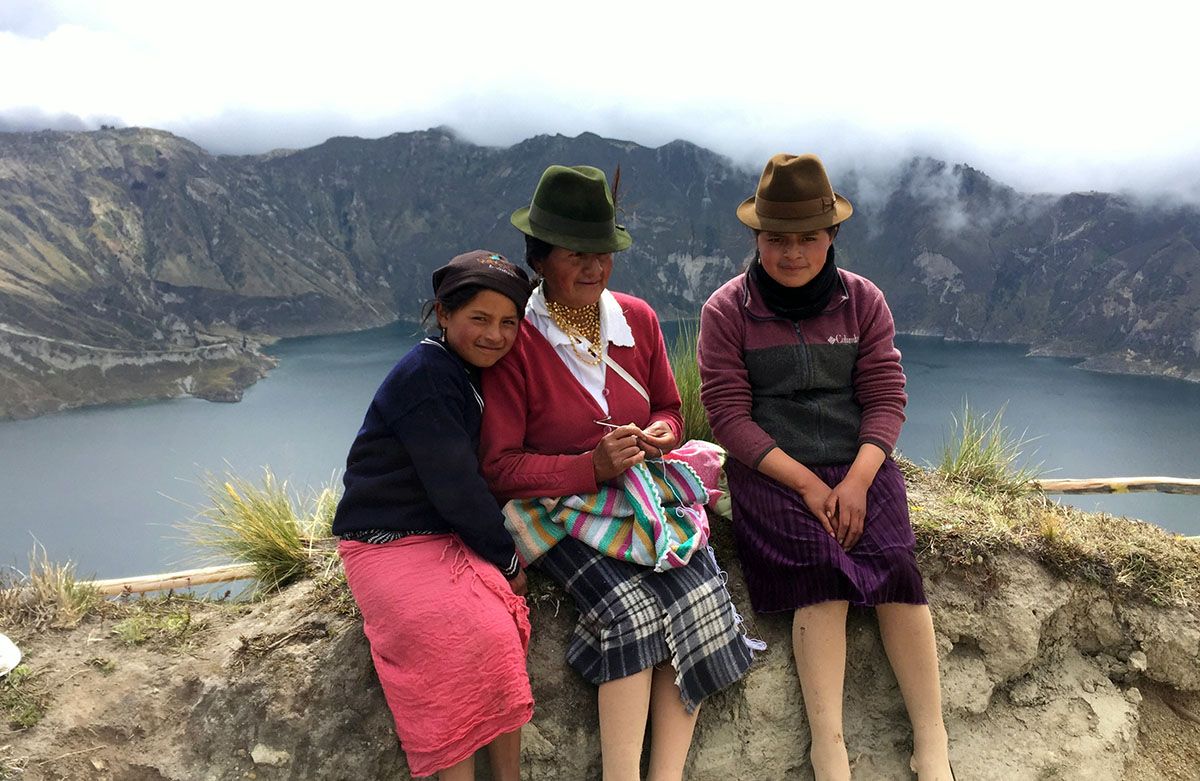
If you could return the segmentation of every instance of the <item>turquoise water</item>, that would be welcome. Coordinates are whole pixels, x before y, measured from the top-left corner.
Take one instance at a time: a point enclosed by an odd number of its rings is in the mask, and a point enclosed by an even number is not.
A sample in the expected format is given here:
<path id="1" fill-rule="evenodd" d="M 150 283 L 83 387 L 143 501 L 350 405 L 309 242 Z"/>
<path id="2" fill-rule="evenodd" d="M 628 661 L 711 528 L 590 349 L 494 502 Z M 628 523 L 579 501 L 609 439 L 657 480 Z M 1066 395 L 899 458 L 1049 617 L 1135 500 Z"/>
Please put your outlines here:
<path id="1" fill-rule="evenodd" d="M 1046 478 L 1067 478 L 1162 475 L 1200 479 L 1200 385 L 1176 380 L 1102 374 L 1075 369 L 1072 363 L 1061 359 L 1024 357 L 1024 348 L 996 345 L 971 345 L 917 337 L 899 337 L 910 395 L 907 421 L 898 447 L 916 461 L 936 461 L 944 440 L 953 428 L 952 414 L 961 412 L 965 399 L 973 411 L 988 412 L 1003 410 L 1003 422 L 1010 430 L 1033 440 L 1026 448 L 1032 465 L 1040 464 Z M 1059 498 L 1082 508 L 1142 518 L 1183 534 L 1200 535 L 1200 497 L 1146 493 L 1118 495 L 1084 495 Z"/>
<path id="2" fill-rule="evenodd" d="M 338 473 L 374 390 L 397 359 L 420 337 L 415 324 L 397 324 L 362 333 L 288 340 L 273 348 L 281 363 L 266 380 L 249 389 L 239 404 L 217 404 L 191 399 L 84 410 L 0 424 L 0 562 L 22 567 L 36 539 L 53 560 L 73 560 L 84 574 L 110 578 L 198 564 L 174 527 L 189 518 L 204 498 L 199 479 L 207 472 L 255 476 L 265 464 L 300 490 L 324 485 Z M 948 344 L 936 339 L 900 337 L 909 384 L 909 418 L 900 442 L 901 451 L 917 461 L 933 460 L 965 398 L 978 412 L 1008 407 L 1003 418 L 1009 427 L 1037 437 L 1035 458 L 1055 477 L 1165 474 L 1200 478 L 1200 386 L 1170 380 L 1102 375 L 1076 370 L 1066 360 L 1025 358 L 1020 347 Z M 1200 498 L 1142 494 L 1072 498 L 1079 506 L 1141 517 L 1186 534 L 1200 534 Z"/>

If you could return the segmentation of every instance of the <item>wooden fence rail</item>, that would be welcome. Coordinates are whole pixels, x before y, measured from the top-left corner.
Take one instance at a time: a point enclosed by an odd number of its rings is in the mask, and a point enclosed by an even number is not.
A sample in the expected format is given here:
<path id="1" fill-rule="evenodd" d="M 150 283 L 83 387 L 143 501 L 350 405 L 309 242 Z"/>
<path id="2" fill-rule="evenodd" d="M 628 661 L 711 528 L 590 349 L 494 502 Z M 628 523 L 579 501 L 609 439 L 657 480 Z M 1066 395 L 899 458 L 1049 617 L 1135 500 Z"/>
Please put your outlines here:
<path id="1" fill-rule="evenodd" d="M 1157 476 L 1146 477 L 1122 477 L 1042 480 L 1034 481 L 1030 486 L 1035 490 L 1040 490 L 1045 493 L 1062 494 L 1085 494 L 1106 493 L 1115 494 L 1135 492 L 1153 492 L 1200 495 L 1200 479 L 1193 479 Z"/>
<path id="2" fill-rule="evenodd" d="M 175 589 L 185 589 L 191 587 L 254 578 L 254 566 L 242 564 L 216 566 L 176 572 L 85 582 L 80 585 L 94 587 L 101 595 L 113 595 Z"/>

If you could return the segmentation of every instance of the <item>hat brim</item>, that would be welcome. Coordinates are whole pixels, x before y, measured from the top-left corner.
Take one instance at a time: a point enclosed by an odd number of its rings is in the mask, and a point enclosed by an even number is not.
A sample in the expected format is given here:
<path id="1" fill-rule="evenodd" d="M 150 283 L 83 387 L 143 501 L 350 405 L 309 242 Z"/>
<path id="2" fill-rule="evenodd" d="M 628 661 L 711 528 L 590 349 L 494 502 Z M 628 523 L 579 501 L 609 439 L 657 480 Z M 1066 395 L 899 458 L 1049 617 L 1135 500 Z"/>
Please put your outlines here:
<path id="1" fill-rule="evenodd" d="M 742 223 L 753 229 L 783 233 L 797 233 L 817 230 L 834 226 L 848 219 L 853 213 L 852 204 L 840 194 L 835 193 L 836 198 L 833 211 L 802 219 L 786 219 L 761 217 L 755 210 L 755 196 L 750 197 L 737 207 L 737 216 Z"/>
<path id="2" fill-rule="evenodd" d="M 534 237 L 553 245 L 579 252 L 600 253 L 621 251 L 631 246 L 633 240 L 626 229 L 619 225 L 615 226 L 613 234 L 600 238 L 582 238 L 552 231 L 531 223 L 529 219 L 530 207 L 522 207 L 513 212 L 509 221 L 523 233 Z"/>

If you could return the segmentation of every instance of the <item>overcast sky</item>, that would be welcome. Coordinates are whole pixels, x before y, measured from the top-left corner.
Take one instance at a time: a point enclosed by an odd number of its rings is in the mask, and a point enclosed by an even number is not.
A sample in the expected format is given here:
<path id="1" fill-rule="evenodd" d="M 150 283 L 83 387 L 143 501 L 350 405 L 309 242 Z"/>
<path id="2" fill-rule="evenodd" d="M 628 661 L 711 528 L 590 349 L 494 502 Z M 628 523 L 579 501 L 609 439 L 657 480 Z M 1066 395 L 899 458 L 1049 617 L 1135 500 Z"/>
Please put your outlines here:
<path id="1" fill-rule="evenodd" d="M 773 151 L 816 151 L 835 169 L 880 166 L 918 152 L 969 164 L 1021 189 L 1044 191 L 1133 189 L 1146 193 L 1182 193 L 1200 201 L 1200 74 L 1195 41 L 1200 5 L 1178 2 L 865 2 L 602 3 L 540 2 L 279 2 L 275 0 L 0 0 L 0 129 L 91 128 L 107 123 L 168 128 L 216 152 L 253 152 L 313 145 L 332 135 L 377 136 L 447 124 L 479 143 L 506 145 L 538 133 L 576 134 L 588 130 L 653 146 L 684 137 L 757 169 Z"/>

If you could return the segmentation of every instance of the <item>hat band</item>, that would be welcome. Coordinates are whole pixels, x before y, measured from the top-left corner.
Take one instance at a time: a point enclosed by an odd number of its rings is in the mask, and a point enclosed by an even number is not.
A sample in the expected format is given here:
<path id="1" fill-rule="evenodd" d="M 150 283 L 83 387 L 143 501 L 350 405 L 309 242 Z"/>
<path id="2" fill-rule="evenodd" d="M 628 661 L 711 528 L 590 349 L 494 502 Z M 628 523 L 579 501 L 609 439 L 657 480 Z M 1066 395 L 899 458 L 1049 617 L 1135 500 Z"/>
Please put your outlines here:
<path id="1" fill-rule="evenodd" d="M 832 197 L 821 197 L 800 201 L 779 202 L 767 200 L 760 196 L 756 196 L 754 203 L 755 212 L 761 217 L 776 219 L 800 219 L 818 216 L 834 209 L 836 198 L 836 194 Z"/>
<path id="2" fill-rule="evenodd" d="M 598 239 L 611 237 L 615 231 L 615 221 L 611 219 L 601 222 L 576 220 L 551 213 L 540 208 L 536 203 L 530 205 L 528 216 L 531 223 L 549 231 L 577 238 Z"/>

